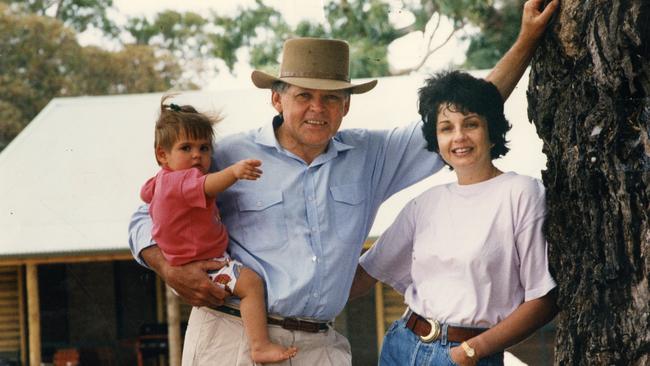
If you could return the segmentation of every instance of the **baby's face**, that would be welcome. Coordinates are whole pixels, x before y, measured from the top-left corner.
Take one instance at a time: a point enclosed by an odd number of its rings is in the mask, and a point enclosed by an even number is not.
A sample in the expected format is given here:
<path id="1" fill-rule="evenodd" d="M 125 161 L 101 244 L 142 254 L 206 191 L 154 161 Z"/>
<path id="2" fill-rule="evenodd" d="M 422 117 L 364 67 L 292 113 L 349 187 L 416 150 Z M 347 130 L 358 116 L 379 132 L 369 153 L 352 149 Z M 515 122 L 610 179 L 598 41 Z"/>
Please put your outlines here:
<path id="1" fill-rule="evenodd" d="M 198 168 L 204 174 L 208 173 L 211 164 L 212 146 L 210 139 L 188 139 L 182 136 L 172 147 L 171 151 L 163 153 L 165 156 L 161 158 L 163 165 L 168 168 L 175 171 L 193 168 Z"/>

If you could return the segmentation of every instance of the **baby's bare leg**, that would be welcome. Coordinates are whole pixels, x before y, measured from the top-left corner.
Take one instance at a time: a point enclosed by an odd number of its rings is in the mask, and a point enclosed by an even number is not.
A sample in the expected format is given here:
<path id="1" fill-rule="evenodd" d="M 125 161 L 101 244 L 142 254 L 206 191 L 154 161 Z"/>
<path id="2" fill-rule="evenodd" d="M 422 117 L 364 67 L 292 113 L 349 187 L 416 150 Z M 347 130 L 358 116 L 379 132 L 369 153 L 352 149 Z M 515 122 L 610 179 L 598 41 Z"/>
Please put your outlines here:
<path id="1" fill-rule="evenodd" d="M 255 272 L 247 268 L 242 268 L 234 290 L 234 294 L 241 299 L 240 309 L 245 331 L 250 344 L 251 356 L 254 362 L 263 363 L 278 362 L 288 359 L 296 354 L 298 348 L 292 347 L 285 347 L 271 342 L 268 335 L 266 316 L 266 307 L 264 297 L 264 291 L 263 282 Z"/>

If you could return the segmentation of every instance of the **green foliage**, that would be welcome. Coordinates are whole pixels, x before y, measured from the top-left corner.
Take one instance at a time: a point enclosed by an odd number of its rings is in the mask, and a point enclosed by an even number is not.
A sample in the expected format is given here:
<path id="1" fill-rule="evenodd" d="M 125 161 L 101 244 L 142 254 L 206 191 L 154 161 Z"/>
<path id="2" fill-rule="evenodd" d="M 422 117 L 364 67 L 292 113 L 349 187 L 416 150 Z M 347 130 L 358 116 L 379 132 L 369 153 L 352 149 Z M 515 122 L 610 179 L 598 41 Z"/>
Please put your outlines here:
<path id="1" fill-rule="evenodd" d="M 519 32 L 523 7 L 525 0 L 504 0 L 499 3 L 500 7 L 491 6 L 482 10 L 474 20 L 474 24 L 478 25 L 481 31 L 477 34 L 470 37 L 470 45 L 466 55 L 466 60 L 465 67 L 477 69 L 487 69 L 492 68 L 515 41 Z"/>
<path id="2" fill-rule="evenodd" d="M 277 41 L 278 37 L 286 37 L 290 32 L 290 28 L 278 11 L 266 5 L 260 0 L 256 0 L 256 7 L 252 9 L 240 9 L 238 14 L 233 18 L 214 15 L 212 22 L 216 29 L 212 34 L 211 39 L 215 47 L 211 49 L 210 55 L 223 60 L 231 71 L 238 60 L 237 50 L 244 47 L 249 49 L 251 57 L 250 63 L 255 67 L 275 62 L 277 53 L 281 48 L 281 41 L 279 47 Z"/>
<path id="3" fill-rule="evenodd" d="M 191 50 L 198 51 L 206 44 L 207 36 L 204 28 L 208 21 L 198 14 L 193 12 L 180 13 L 172 10 L 166 10 L 157 14 L 152 23 L 145 17 L 129 19 L 125 28 L 136 40 L 136 44 L 146 45 L 147 44 L 158 48 L 187 53 Z"/>
<path id="4" fill-rule="evenodd" d="M 163 91 L 175 85 L 181 73 L 180 67 L 169 54 L 158 55 L 154 49 L 147 45 L 129 46 L 118 52 L 112 52 L 93 47 L 81 47 L 77 42 L 75 32 L 55 18 L 13 11 L 6 4 L 0 3 L 0 88 L 0 149 L 4 148 L 35 116 L 52 98 L 61 96 L 90 95 Z M 185 89 L 194 85 L 179 85 Z"/>
<path id="5" fill-rule="evenodd" d="M 4 117 L 0 121 L 0 147 L 4 147 L 54 95 L 66 94 L 66 72 L 71 69 L 80 48 L 76 42 L 74 33 L 64 27 L 60 21 L 35 15 L 15 15 L 10 12 L 6 5 L 0 4 L 0 85 L 0 115 Z"/>
<path id="6" fill-rule="evenodd" d="M 434 14 L 438 13 L 452 20 L 456 29 L 461 29 L 466 23 L 483 21 L 494 7 L 493 1 L 477 0 L 434 0 L 402 1 L 400 11 L 410 12 L 414 17 L 414 23 L 400 30 L 389 22 L 389 12 L 394 11 L 386 1 L 378 0 L 351 0 L 329 1 L 324 4 L 325 24 L 315 24 L 305 21 L 301 22 L 292 31 L 282 20 L 276 18 L 278 13 L 267 7 L 261 0 L 257 0 L 255 9 L 242 9 L 235 15 L 227 20 L 221 17 L 219 23 L 224 26 L 224 34 L 228 34 L 228 39 L 224 40 L 220 36 L 216 37 L 219 41 L 215 48 L 218 52 L 212 52 L 213 56 L 223 59 L 231 69 L 237 60 L 236 51 L 242 47 L 248 47 L 250 51 L 250 64 L 255 68 L 266 70 L 276 69 L 283 41 L 294 36 L 322 37 L 344 39 L 351 45 L 351 77 L 356 78 L 385 76 L 391 74 L 387 59 L 389 45 L 399 38 L 416 31 L 425 32 L 427 25 Z M 264 31 L 265 37 L 258 37 Z"/>
<path id="7" fill-rule="evenodd" d="M 131 18 L 126 29 L 136 40 L 137 44 L 148 44 L 160 49 L 169 50 L 178 58 L 185 69 L 195 68 L 199 73 L 205 66 L 197 61 L 222 60 L 231 73 L 242 55 L 247 55 L 247 61 L 252 67 L 271 72 L 277 69 L 283 41 L 297 36 L 337 38 L 346 40 L 351 45 L 352 74 L 353 78 L 386 76 L 393 73 L 387 62 L 388 47 L 392 42 L 412 32 L 420 31 L 424 34 L 431 19 L 436 14 L 444 16 L 452 21 L 455 31 L 470 23 L 482 27 L 483 33 L 472 36 L 468 63 L 469 67 L 487 67 L 496 62 L 512 43 L 517 34 L 522 0 L 404 0 L 397 6 L 384 0 L 344 0 L 324 2 L 325 21 L 321 24 L 303 21 L 292 29 L 284 20 L 280 13 L 260 0 L 256 0 L 253 6 L 239 9 L 234 15 L 224 16 L 214 13 L 202 16 L 194 13 L 180 13 L 168 10 L 160 13 L 151 22 L 145 18 Z M 414 22 L 405 28 L 396 28 L 389 20 L 390 11 L 408 12 L 414 16 Z M 435 45 L 429 45 L 424 57 L 428 57 L 435 49 Z M 424 59 L 416 68 L 424 64 Z M 192 60 L 191 64 L 182 60 Z"/>
<path id="8" fill-rule="evenodd" d="M 126 45 L 123 50 L 112 52 L 95 47 L 86 47 L 81 50 L 82 65 L 77 65 L 76 72 L 71 76 L 70 95 L 99 95 L 133 93 L 142 93 L 164 91 L 172 87 L 187 89 L 196 89 L 194 84 L 177 84 L 181 70 L 175 59 L 170 54 L 157 56 L 154 49 L 146 45 Z"/>
<path id="9" fill-rule="evenodd" d="M 329 2 L 325 7 L 326 18 L 329 31 L 326 36 L 331 38 L 344 39 L 350 44 L 351 74 L 353 78 L 389 75 L 389 67 L 387 59 L 389 44 L 402 35 L 390 24 L 388 17 L 390 7 L 387 3 L 377 0 L 369 1 L 357 1 Z"/>
<path id="10" fill-rule="evenodd" d="M 191 80 L 200 80 L 205 71 L 215 67 L 213 61 L 220 60 L 232 72 L 243 56 L 252 67 L 276 74 L 284 39 L 299 36 L 337 38 L 347 40 L 351 50 L 351 73 L 353 78 L 375 77 L 408 72 L 412 70 L 391 70 L 387 58 L 389 44 L 412 32 L 433 33 L 432 17 L 442 15 L 453 21 L 455 31 L 470 23 L 480 27 L 481 32 L 471 36 L 466 68 L 490 68 L 508 49 L 518 34 L 523 0 L 406 0 L 389 3 L 385 0 L 335 0 L 324 2 L 324 20 L 321 24 L 304 20 L 294 27 L 289 26 L 277 10 L 258 0 L 249 8 L 239 8 L 235 15 L 225 16 L 217 13 L 203 14 L 165 10 L 151 19 L 143 17 L 129 19 L 124 29 L 118 30 L 106 14 L 113 5 L 113 0 L 0 0 L 0 136 L 0 149 L 27 124 L 50 99 L 57 96 L 161 91 L 171 88 L 197 88 Z M 113 38 L 122 30 L 133 36 L 134 44 L 124 45 L 121 51 L 113 52 L 93 47 L 82 47 L 77 43 L 75 31 L 81 32 L 93 26 Z M 414 19 L 413 23 L 400 29 L 389 22 L 389 14 L 395 11 L 411 13 Z M 416 70 L 436 48 L 430 44 Z"/>
<path id="11" fill-rule="evenodd" d="M 93 26 L 109 36 L 115 37 L 118 33 L 118 29 L 112 20 L 107 17 L 107 10 L 113 6 L 113 0 L 0 0 L 0 2 L 11 4 L 12 8 L 25 12 L 45 16 L 51 13 L 51 16 L 61 21 L 67 26 L 74 29 L 78 32 L 82 32 L 88 29 L 89 26 Z"/>

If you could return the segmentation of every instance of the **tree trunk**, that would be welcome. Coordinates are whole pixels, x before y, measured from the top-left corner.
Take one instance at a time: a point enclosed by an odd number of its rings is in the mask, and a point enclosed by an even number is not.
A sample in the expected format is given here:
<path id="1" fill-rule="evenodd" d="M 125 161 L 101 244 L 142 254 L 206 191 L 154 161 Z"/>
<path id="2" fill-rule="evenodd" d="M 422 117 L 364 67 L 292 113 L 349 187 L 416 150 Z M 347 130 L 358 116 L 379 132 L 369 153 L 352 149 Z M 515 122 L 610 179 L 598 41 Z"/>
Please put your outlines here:
<path id="1" fill-rule="evenodd" d="M 650 187 L 650 4 L 649 0 L 591 1 L 563 0 L 555 21 L 539 48 L 533 63 L 528 90 L 529 116 L 544 143 L 544 152 L 548 157 L 547 169 L 542 175 L 547 191 L 548 213 L 546 227 L 551 267 L 559 286 L 559 304 L 561 308 L 556 339 L 555 363 L 559 365 L 650 365 Z"/>

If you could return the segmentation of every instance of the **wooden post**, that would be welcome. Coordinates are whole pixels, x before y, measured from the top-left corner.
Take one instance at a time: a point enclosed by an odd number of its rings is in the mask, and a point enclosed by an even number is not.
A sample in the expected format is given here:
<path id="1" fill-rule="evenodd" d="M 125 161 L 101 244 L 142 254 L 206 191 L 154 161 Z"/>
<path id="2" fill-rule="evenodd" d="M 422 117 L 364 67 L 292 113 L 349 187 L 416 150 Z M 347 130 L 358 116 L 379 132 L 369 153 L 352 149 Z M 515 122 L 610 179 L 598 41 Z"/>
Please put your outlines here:
<path id="1" fill-rule="evenodd" d="M 27 291 L 28 319 L 29 345 L 29 366 L 41 366 L 41 342 L 39 301 L 38 280 L 38 266 L 33 263 L 27 263 L 26 267 Z"/>
<path id="2" fill-rule="evenodd" d="M 383 286 L 381 282 L 378 281 L 375 285 L 375 298 L 376 324 L 377 344 L 377 348 L 378 352 L 381 352 L 381 348 L 385 331 L 385 320 L 384 297 Z"/>
<path id="3" fill-rule="evenodd" d="M 21 364 L 26 365 L 27 363 L 27 356 L 26 351 L 27 347 L 26 336 L 25 322 L 26 316 L 24 308 L 25 308 L 25 295 L 23 290 L 25 281 L 23 272 L 21 266 L 17 266 L 17 284 L 19 311 L 20 330 L 20 334 Z"/>
<path id="4" fill-rule="evenodd" d="M 165 283 L 161 280 L 159 276 L 156 276 L 155 286 L 156 304 L 156 321 L 160 323 L 165 322 L 165 307 L 166 287 Z"/>
<path id="5" fill-rule="evenodd" d="M 169 366 L 181 366 L 181 342 L 180 319 L 180 310 L 178 298 L 169 286 L 166 286 L 167 312 L 168 334 L 169 356 Z"/>

